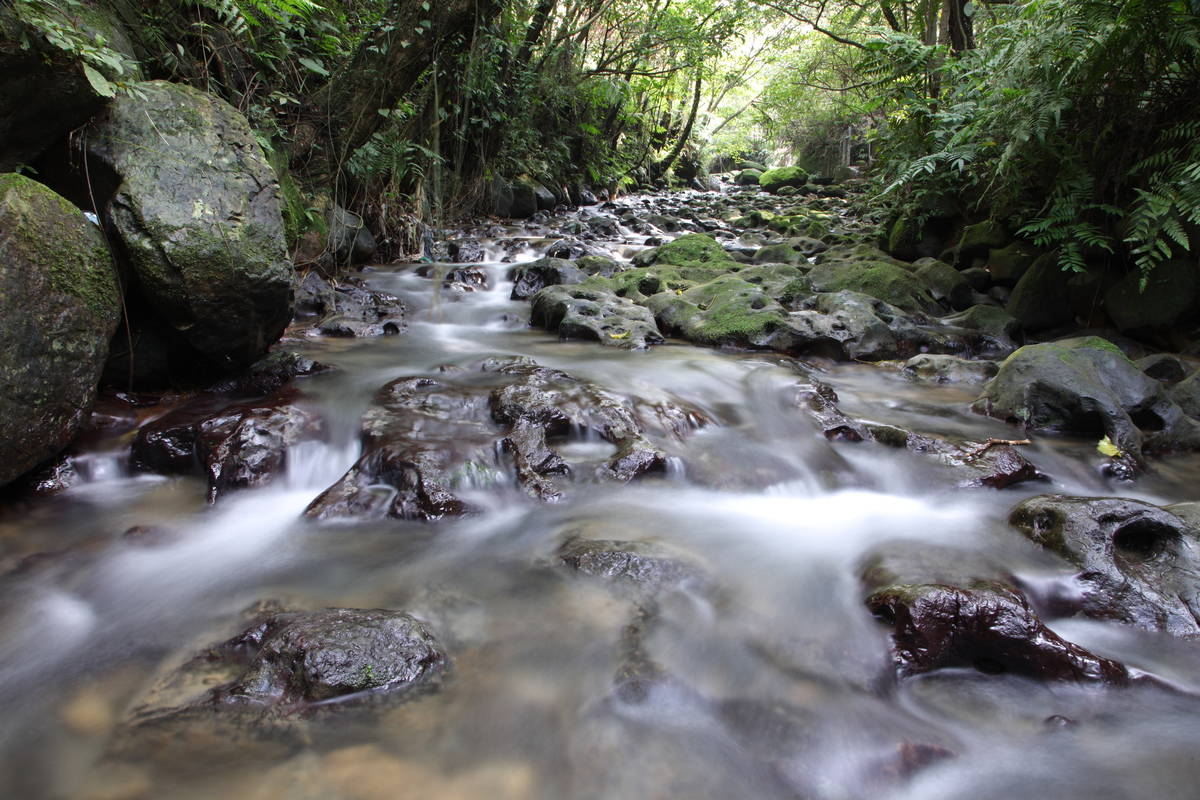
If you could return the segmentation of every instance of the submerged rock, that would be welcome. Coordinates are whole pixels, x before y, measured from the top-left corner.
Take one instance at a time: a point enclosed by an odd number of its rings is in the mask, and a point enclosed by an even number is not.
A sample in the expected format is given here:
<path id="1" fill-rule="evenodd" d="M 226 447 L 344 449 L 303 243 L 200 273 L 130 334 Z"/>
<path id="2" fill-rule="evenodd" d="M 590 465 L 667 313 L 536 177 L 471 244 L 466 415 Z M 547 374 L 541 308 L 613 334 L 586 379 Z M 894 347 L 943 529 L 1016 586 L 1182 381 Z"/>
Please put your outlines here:
<path id="1" fill-rule="evenodd" d="M 513 270 L 512 277 L 514 284 L 511 293 L 511 299 L 525 300 L 530 298 L 547 286 L 580 283 L 587 277 L 573 262 L 560 258 L 547 257 L 519 266 Z"/>
<path id="2" fill-rule="evenodd" d="M 1200 637 L 1200 533 L 1192 523 L 1166 509 L 1137 500 L 1114 498 L 1091 498 L 1050 495 L 1031 498 L 1016 506 L 1008 521 L 1031 540 L 1059 556 L 1079 570 L 1069 583 L 1044 601 L 1061 615 L 1080 614 L 1091 618 L 1115 620 L 1149 630 L 1160 630 L 1179 636 Z"/>
<path id="3" fill-rule="evenodd" d="M 580 574 L 604 580 L 637 597 L 649 597 L 665 590 L 691 585 L 705 586 L 711 579 L 701 567 L 685 555 L 665 546 L 650 542 L 605 540 L 569 537 L 559 549 L 557 556 L 561 564 Z"/>
<path id="4" fill-rule="evenodd" d="M 112 259 L 99 229 L 85 219 L 81 211 L 43 185 L 16 174 L 0 175 L 0 340 L 0 487 L 56 455 L 68 444 L 88 418 L 119 315 L 120 297 Z"/>

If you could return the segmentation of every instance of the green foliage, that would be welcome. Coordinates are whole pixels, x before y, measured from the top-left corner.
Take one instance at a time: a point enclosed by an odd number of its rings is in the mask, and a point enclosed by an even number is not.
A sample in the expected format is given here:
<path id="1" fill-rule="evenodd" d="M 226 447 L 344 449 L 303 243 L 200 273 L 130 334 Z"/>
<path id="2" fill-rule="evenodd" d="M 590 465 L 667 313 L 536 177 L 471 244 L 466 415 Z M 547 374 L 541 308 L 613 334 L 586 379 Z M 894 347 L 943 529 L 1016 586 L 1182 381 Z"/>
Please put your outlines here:
<path id="1" fill-rule="evenodd" d="M 79 0 L 14 0 L 13 9 L 19 19 L 42 36 L 50 44 L 78 63 L 84 75 L 98 96 L 113 97 L 118 93 L 132 92 L 131 84 L 139 79 L 137 61 L 114 47 L 110 38 L 112 34 L 104 20 L 98 19 L 94 10 Z M 21 45 L 28 49 L 33 43 L 24 40 Z"/>
<path id="2" fill-rule="evenodd" d="M 897 32 L 870 44 L 862 70 L 881 81 L 890 115 L 879 145 L 884 157 L 885 190 L 919 206 L 928 197 L 950 193 L 971 198 L 981 211 L 1006 220 L 1041 246 L 1057 248 L 1063 268 L 1077 270 L 1108 260 L 1133 264 L 1145 274 L 1156 265 L 1191 250 L 1190 228 L 1200 223 L 1200 89 L 1200 20 L 1189 4 L 1175 0 L 1035 0 L 1000 10 L 976 49 L 952 57 L 938 46 L 928 46 Z"/>

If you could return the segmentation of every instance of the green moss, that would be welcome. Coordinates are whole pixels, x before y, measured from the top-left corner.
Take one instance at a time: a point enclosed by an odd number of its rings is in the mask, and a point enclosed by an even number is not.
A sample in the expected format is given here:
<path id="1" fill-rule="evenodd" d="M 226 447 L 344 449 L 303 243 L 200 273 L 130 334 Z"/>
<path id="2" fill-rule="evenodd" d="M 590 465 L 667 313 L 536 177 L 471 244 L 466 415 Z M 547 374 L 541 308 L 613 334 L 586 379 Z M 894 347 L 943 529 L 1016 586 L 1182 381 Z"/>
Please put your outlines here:
<path id="1" fill-rule="evenodd" d="M 808 180 L 808 173 L 800 167 L 785 167 L 768 170 L 761 175 L 759 181 L 761 187 L 773 193 L 784 186 L 803 186 Z"/>
<path id="2" fill-rule="evenodd" d="M 713 237 L 703 234 L 686 234 L 655 249 L 651 263 L 676 265 L 721 264 L 733 262 L 732 258 Z M 635 260 L 639 266 L 644 266 Z"/>
<path id="3" fill-rule="evenodd" d="M 111 256 L 99 230 L 86 220 L 81 211 L 64 198 L 43 185 L 19 174 L 0 174 L 0 218 L 13 227 L 11 239 L 21 247 L 21 256 L 47 277 L 52 291 L 76 297 L 99 319 L 115 319 L 119 306 L 119 296 Z"/>
<path id="4" fill-rule="evenodd" d="M 923 293 L 915 276 L 891 264 L 864 261 L 860 262 L 827 262 L 816 267 L 808 274 L 817 291 L 830 292 L 848 290 L 862 293 L 909 311 L 922 311 L 930 303 Z"/>

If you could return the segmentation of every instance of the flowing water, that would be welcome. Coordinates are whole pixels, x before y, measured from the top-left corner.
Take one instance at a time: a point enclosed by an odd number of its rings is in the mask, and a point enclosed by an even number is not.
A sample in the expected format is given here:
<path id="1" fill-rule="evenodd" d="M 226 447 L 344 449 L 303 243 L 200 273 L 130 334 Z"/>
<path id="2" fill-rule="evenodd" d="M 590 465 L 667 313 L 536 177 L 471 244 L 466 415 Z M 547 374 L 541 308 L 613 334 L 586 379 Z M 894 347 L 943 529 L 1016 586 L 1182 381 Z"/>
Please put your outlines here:
<path id="1" fill-rule="evenodd" d="M 0 516 L 0 555 L 11 572 L 0 579 L 0 784 L 6 797 L 202 798 L 1014 798 L 1180 798 L 1200 796 L 1200 671 L 1195 645 L 1095 622 L 1050 621 L 1065 638 L 1162 678 L 1176 690 L 1083 687 L 948 669 L 897 684 L 890 677 L 887 632 L 865 609 L 857 572 L 864 555 L 889 542 L 918 539 L 989 556 L 1032 583 L 1058 568 L 1003 522 L 1010 508 L 1030 493 L 1127 494 L 1158 502 L 1195 499 L 1196 460 L 1173 459 L 1136 485 L 1109 484 L 1095 472 L 1091 442 L 1039 438 L 1026 454 L 1055 480 L 1002 491 L 960 489 L 926 459 L 870 443 L 827 442 L 787 398 L 798 377 L 789 360 L 772 354 L 723 352 L 672 342 L 641 353 L 567 341 L 527 327 L 528 304 L 508 300 L 511 284 L 492 242 L 491 289 L 450 297 L 406 266 L 374 268 L 369 283 L 404 297 L 410 312 L 406 335 L 368 339 L 310 339 L 289 345 L 339 370 L 299 381 L 306 402 L 325 416 L 330 439 L 293 449 L 281 481 L 207 505 L 200 480 L 130 474 L 124 464 L 130 437 L 97 441 L 77 458 L 86 480 L 52 499 L 15 505 Z M 317 524 L 299 517 L 306 505 L 356 460 L 358 422 L 373 393 L 387 381 L 493 355 L 525 355 L 623 396 L 691 405 L 713 422 L 673 446 L 668 474 L 625 486 L 578 479 L 561 503 L 539 504 L 503 481 L 482 480 L 464 493 L 483 513 L 451 521 Z M 219 735 L 182 736 L 117 761 L 110 752 L 123 715 L 165 664 L 236 632 L 239 611 L 266 598 L 299 608 L 346 607 L 403 609 L 431 623 L 454 665 L 439 691 L 392 706 L 313 717 L 301 745 L 285 752 L 223 747 Z M 571 534 L 668 544 L 703 564 L 719 589 L 712 593 L 677 591 L 661 599 L 642 645 L 669 676 L 633 698 L 613 690 L 632 605 L 600 585 L 554 567 L 554 551 Z M 817 364 L 849 414 L 949 436 L 1013 438 L 1013 430 L 966 410 L 978 387 L 913 383 L 884 366 Z M 612 450 L 607 443 L 580 438 L 561 450 L 580 476 Z M 171 535 L 146 541 L 121 535 L 132 526 L 163 526 Z M 638 236 L 610 247 L 628 258 Z M 518 258 L 535 258 L 544 247 L 531 241 Z"/>

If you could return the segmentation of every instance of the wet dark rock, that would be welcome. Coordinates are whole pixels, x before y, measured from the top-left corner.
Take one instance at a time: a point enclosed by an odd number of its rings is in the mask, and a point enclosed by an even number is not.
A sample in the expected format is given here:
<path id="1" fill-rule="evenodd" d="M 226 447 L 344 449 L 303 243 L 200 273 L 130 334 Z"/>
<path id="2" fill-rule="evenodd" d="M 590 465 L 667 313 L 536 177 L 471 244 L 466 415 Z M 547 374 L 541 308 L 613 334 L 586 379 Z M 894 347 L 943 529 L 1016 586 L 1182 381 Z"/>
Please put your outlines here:
<path id="1" fill-rule="evenodd" d="M 1012 445 L 998 442 L 958 442 L 942 437 L 923 434 L 888 425 L 874 423 L 846 416 L 838 406 L 838 396 L 832 387 L 807 374 L 806 379 L 797 383 L 793 403 L 815 421 L 827 439 L 850 442 L 873 441 L 889 447 L 908 449 L 912 453 L 933 459 L 942 466 L 957 487 L 1003 489 L 1026 482 L 1046 480 L 1045 476 Z"/>
<path id="2" fill-rule="evenodd" d="M 576 267 L 589 276 L 611 277 L 620 272 L 628 269 L 628 264 L 623 264 L 605 256 L 583 256 L 576 261 Z"/>
<path id="3" fill-rule="evenodd" d="M 405 519 L 434 520 L 468 513 L 471 508 L 454 494 L 456 485 L 491 462 L 490 448 L 498 433 L 488 418 L 485 396 L 447 381 L 430 378 L 400 378 L 381 388 L 362 420 L 363 456 L 341 479 L 312 502 L 304 514 L 319 519 L 391 517 Z"/>
<path id="4" fill-rule="evenodd" d="M 1135 360 L 1138 368 L 1151 377 L 1164 383 L 1175 384 L 1185 379 L 1195 368 L 1193 364 L 1183 361 L 1179 356 L 1167 353 L 1159 353 Z"/>
<path id="5" fill-rule="evenodd" d="M 256 362 L 239 374 L 224 379 L 208 388 L 208 392 L 241 396 L 265 396 L 282 388 L 298 377 L 305 377 L 330 371 L 334 368 L 289 350 L 276 350 Z"/>
<path id="6" fill-rule="evenodd" d="M 33 164 L 38 155 L 87 122 L 106 102 L 85 75 L 73 53 L 62 45 L 63 40 L 84 42 L 103 41 L 108 53 L 125 57 L 124 71 L 111 63 L 89 62 L 89 69 L 97 69 L 106 80 L 140 80 L 140 73 L 128 36 L 116 14 L 101 5 L 44 6 L 31 13 L 7 3 L 0 11 L 0 75 L 8 76 L 0 82 L 0 172 L 8 172 L 23 164 Z M 42 20 L 36 26 L 27 20 L 31 17 Z"/>
<path id="7" fill-rule="evenodd" d="M 319 335 L 351 337 L 362 337 L 398 334 L 405 330 L 404 305 L 398 297 L 369 287 L 358 277 L 342 277 L 333 285 L 315 272 L 310 272 L 301 282 L 296 291 L 296 310 L 298 319 L 315 316 L 320 318 L 311 329 Z"/>
<path id="8" fill-rule="evenodd" d="M 0 487 L 55 456 L 69 443 L 87 420 L 119 317 L 120 297 L 113 262 L 100 231 L 69 202 L 42 185 L 18 174 L 0 174 L 0 345 Z"/>
<path id="9" fill-rule="evenodd" d="M 1124 685 L 1130 682 L 1129 672 L 1122 664 L 1097 656 L 1053 633 L 1035 614 L 1025 597 L 1010 585 L 999 581 L 977 580 L 962 586 L 939 584 L 904 584 L 887 586 L 871 592 L 865 603 L 871 612 L 891 629 L 892 652 L 897 674 L 902 678 L 946 668 L 972 668 L 988 674 L 1009 673 L 1042 680 L 1084 682 Z"/>
<path id="10" fill-rule="evenodd" d="M 477 240 L 469 238 L 453 239 L 439 245 L 434 255 L 435 260 L 444 260 L 451 263 L 463 264 L 481 262 L 485 260 L 485 251 Z"/>
<path id="11" fill-rule="evenodd" d="M 594 248 L 576 239 L 565 239 L 551 245 L 546 252 L 546 257 L 568 260 L 577 259 L 586 256 L 594 256 L 598 254 Z"/>
<path id="12" fill-rule="evenodd" d="M 1200 419 L 1200 370 L 1178 383 L 1169 390 L 1170 397 L 1182 410 L 1185 414 L 1194 419 Z"/>
<path id="13" fill-rule="evenodd" d="M 943 322 L 948 326 L 972 332 L 972 353 L 978 357 L 988 359 L 1005 358 L 1017 349 L 1024 340 L 1020 324 L 1017 320 L 1001 308 L 989 305 L 975 305 L 959 313 L 941 318 Z"/>
<path id="14" fill-rule="evenodd" d="M 226 370 L 253 363 L 281 334 L 292 316 L 291 289 L 294 275 L 287 252 L 276 177 L 243 115 L 222 100 L 187 85 L 150 80 L 114 97 L 92 122 L 87 139 L 88 156 L 96 161 L 91 174 L 112 176 L 111 197 L 101 211 L 136 278 L 136 289 L 148 306 L 200 355 Z"/>
<path id="15" fill-rule="evenodd" d="M 530 324 L 558 333 L 563 339 L 582 339 L 596 341 L 603 345 L 631 349 L 642 349 L 664 341 L 654 317 L 647 309 L 606 290 L 569 286 L 550 286 L 533 295 Z"/>
<path id="16" fill-rule="evenodd" d="M 933 298 L 944 303 L 954 310 L 965 310 L 973 303 L 974 290 L 959 271 L 944 262 L 930 258 L 923 258 L 914 263 L 914 274 L 928 289 Z"/>
<path id="17" fill-rule="evenodd" d="M 1047 602 L 1061 615 L 1078 613 L 1091 618 L 1115 620 L 1149 630 L 1161 630 L 1177 636 L 1200 636 L 1200 558 L 1196 556 L 1200 535 L 1193 523 L 1165 509 L 1138 500 L 1047 495 L 1024 500 L 1010 515 L 1009 522 L 1031 540 L 1060 556 L 1078 570 L 1071 582 Z"/>
<path id="18" fill-rule="evenodd" d="M 1063 302 L 1068 296 L 1073 275 L 1059 266 L 1057 253 L 1048 253 L 1037 258 L 1018 281 L 1007 301 L 1006 310 L 1028 330 L 1040 330 L 1070 323 L 1075 319 L 1070 302 Z"/>
<path id="19" fill-rule="evenodd" d="M 580 437 L 600 439 L 614 446 L 615 452 L 596 468 L 594 479 L 623 481 L 665 471 L 668 457 L 644 434 L 682 438 L 707 421 L 699 413 L 670 403 L 642 404 L 620 399 L 560 371 L 543 368 L 525 357 L 495 357 L 468 368 L 446 366 L 439 377 L 400 378 L 383 387 L 364 416 L 362 428 L 363 455 L 344 477 L 310 504 L 305 515 L 319 519 L 392 517 L 428 520 L 470 513 L 472 509 L 456 495 L 458 488 L 501 481 L 505 471 L 536 500 L 555 501 L 563 495 L 558 479 L 574 476 L 568 462 L 556 449 L 559 443 Z"/>
<path id="20" fill-rule="evenodd" d="M 489 400 L 492 418 L 510 429 L 502 444 L 513 454 L 519 480 L 537 496 L 545 496 L 545 476 L 566 472 L 566 463 L 548 446 L 551 440 L 564 438 L 571 433 L 591 434 L 616 446 L 618 451 L 602 468 L 603 477 L 620 481 L 626 481 L 666 470 L 666 456 L 643 436 L 643 428 L 630 405 L 590 384 L 584 383 L 560 371 L 520 363 L 504 366 L 500 371 L 518 379 L 509 385 L 493 390 Z"/>
<path id="21" fill-rule="evenodd" d="M 1098 337 L 1083 337 L 1023 347 L 1003 362 L 999 372 L 972 406 L 973 411 L 1020 424 L 1030 429 L 1107 436 L 1123 453 L 1140 460 L 1144 451 L 1193 450 L 1200 448 L 1200 428 L 1172 401 L 1162 385 L 1139 370 L 1114 344 Z"/>
<path id="22" fill-rule="evenodd" d="M 768 245 L 758 249 L 753 258 L 754 263 L 762 264 L 769 263 L 779 263 L 805 265 L 809 263 L 808 258 L 823 251 L 828 247 L 823 242 L 805 237 L 793 237 L 781 243 Z"/>
<path id="23" fill-rule="evenodd" d="M 218 652 L 246 659 L 245 671 L 230 685 L 213 690 L 217 702 L 271 704 L 325 701 L 363 692 L 393 693 L 410 691 L 432 680 L 449 666 L 448 659 L 427 627 L 409 615 L 395 610 L 332 609 L 309 612 L 284 612 L 271 615 L 217 648 Z"/>
<path id="24" fill-rule="evenodd" d="M 301 441 L 319 439 L 323 431 L 322 419 L 282 394 L 252 403 L 229 404 L 216 396 L 204 395 L 139 428 L 132 446 L 131 460 L 135 469 L 163 474 L 202 475 L 208 480 L 208 498 L 210 502 L 233 490 L 267 485 L 286 469 L 288 451 Z"/>
<path id="25" fill-rule="evenodd" d="M 144 758 L 148 753 L 185 755 L 190 765 L 199 754 L 223 765 L 276 759 L 294 751 L 306 739 L 305 721 L 311 717 L 365 704 L 402 701 L 437 688 L 451 661 L 427 626 L 408 614 L 393 610 L 337 608 L 309 611 L 274 610 L 269 603 L 238 636 L 207 647 L 175 669 L 165 669 L 153 685 L 137 701 L 117 731 L 109 755 L 124 758 Z"/>
<path id="26" fill-rule="evenodd" d="M 581 283 L 587 276 L 571 262 L 560 258 L 551 258 L 547 257 L 519 266 L 512 271 L 512 277 L 514 284 L 510 297 L 515 300 L 528 299 L 547 286 Z"/>
<path id="27" fill-rule="evenodd" d="M 1108 289 L 1104 296 L 1104 308 L 1113 323 L 1121 331 L 1161 328 L 1176 325 L 1196 315 L 1197 300 L 1200 296 L 1200 269 L 1194 259 L 1176 259 L 1157 264 L 1151 271 L 1132 270 Z"/>

